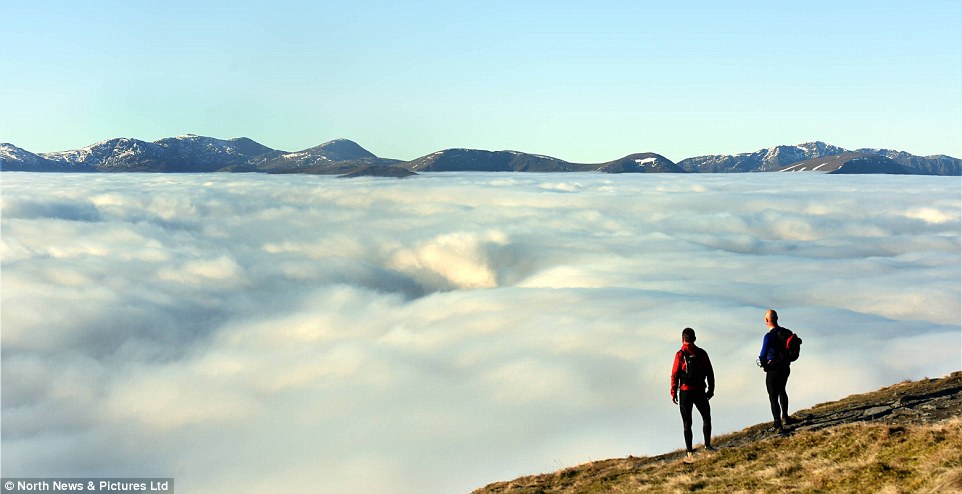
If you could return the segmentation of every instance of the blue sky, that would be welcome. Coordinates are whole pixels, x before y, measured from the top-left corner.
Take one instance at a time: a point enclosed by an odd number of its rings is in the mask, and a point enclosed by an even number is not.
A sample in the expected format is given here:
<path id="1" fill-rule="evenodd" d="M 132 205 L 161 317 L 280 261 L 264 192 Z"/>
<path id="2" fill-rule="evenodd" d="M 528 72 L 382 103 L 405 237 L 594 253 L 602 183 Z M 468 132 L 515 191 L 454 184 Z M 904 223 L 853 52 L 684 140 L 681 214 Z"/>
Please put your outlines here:
<path id="1" fill-rule="evenodd" d="M 508 1 L 402 3 L 357 0 L 326 2 L 163 1 L 121 2 L 7 2 L 0 41 L 0 139 L 38 153 L 76 148 L 119 135 L 148 140 L 189 133 L 225 138 L 246 136 L 273 148 L 298 151 L 335 138 L 351 138 L 379 156 L 410 159 L 444 148 L 518 149 L 581 162 L 607 161 L 634 152 L 658 152 L 673 160 L 704 154 L 746 152 L 774 145 L 823 140 L 846 148 L 887 147 L 922 154 L 962 154 L 962 4 L 956 0 L 845 2 L 632 2 Z"/>

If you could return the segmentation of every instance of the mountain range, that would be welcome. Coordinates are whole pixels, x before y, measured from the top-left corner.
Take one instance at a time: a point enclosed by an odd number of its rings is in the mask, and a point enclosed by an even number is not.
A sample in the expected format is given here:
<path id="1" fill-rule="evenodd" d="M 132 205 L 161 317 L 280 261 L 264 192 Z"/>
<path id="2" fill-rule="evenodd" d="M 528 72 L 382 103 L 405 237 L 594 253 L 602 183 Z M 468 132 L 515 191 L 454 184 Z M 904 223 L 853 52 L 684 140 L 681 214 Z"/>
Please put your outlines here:
<path id="1" fill-rule="evenodd" d="M 356 176 L 385 176 L 400 177 L 423 172 L 474 171 L 501 172 L 693 173 L 789 172 L 917 174 L 962 176 L 961 160 L 945 155 L 922 156 L 886 149 L 866 149 L 848 150 L 819 141 L 796 145 L 779 145 L 749 153 L 692 157 L 676 163 L 656 153 L 637 153 L 604 163 L 574 163 L 547 156 L 516 151 L 492 151 L 472 149 L 446 149 L 409 161 L 378 157 L 351 140 L 338 139 L 296 152 L 272 149 L 245 137 L 226 140 L 189 134 L 150 142 L 129 138 L 114 138 L 74 150 L 44 153 L 33 153 L 9 143 L 0 143 L 0 171 L 60 172 L 173 172 L 190 173 L 223 172 L 296 173 Z"/>

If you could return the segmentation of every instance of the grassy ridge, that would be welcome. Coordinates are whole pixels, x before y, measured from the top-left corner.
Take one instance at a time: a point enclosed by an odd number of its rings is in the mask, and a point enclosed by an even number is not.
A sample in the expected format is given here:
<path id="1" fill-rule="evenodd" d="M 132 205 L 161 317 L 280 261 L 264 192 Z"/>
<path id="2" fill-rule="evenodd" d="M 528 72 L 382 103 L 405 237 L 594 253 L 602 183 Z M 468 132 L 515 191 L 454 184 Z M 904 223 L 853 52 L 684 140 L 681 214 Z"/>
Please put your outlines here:
<path id="1" fill-rule="evenodd" d="M 872 423 L 847 424 L 818 431 L 805 431 L 790 437 L 776 437 L 738 448 L 722 450 L 713 455 L 701 457 L 689 464 L 679 460 L 652 468 L 647 476 L 630 476 L 616 489 L 578 489 L 578 492 L 637 492 L 643 488 L 654 492 L 889 492 L 945 492 L 953 486 L 962 492 L 962 419 L 957 418 L 936 424 L 903 426 Z"/>
<path id="2" fill-rule="evenodd" d="M 798 413 L 798 424 L 792 434 L 785 436 L 769 434 L 762 425 L 717 438 L 718 452 L 698 454 L 693 460 L 684 459 L 681 450 L 657 457 L 604 460 L 562 470 L 551 474 L 527 477 L 490 485 L 474 492 L 478 494 L 509 493 L 525 494 L 546 493 L 729 492 L 808 492 L 962 493 L 962 372 L 944 378 L 902 383 L 878 391 L 818 405 Z"/>

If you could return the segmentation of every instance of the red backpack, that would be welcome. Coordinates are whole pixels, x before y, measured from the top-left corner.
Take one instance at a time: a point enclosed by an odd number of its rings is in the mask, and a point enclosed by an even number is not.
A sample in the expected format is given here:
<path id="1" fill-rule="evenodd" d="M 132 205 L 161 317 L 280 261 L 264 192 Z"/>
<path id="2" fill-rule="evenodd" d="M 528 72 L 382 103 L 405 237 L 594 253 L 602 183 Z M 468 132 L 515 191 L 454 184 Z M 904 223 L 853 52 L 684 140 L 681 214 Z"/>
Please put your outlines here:
<path id="1" fill-rule="evenodd" d="M 780 339 L 783 343 L 779 350 L 780 358 L 792 362 L 796 361 L 799 357 L 802 340 L 797 334 L 786 328 L 780 328 L 784 331 L 778 331 L 777 333 Z"/>

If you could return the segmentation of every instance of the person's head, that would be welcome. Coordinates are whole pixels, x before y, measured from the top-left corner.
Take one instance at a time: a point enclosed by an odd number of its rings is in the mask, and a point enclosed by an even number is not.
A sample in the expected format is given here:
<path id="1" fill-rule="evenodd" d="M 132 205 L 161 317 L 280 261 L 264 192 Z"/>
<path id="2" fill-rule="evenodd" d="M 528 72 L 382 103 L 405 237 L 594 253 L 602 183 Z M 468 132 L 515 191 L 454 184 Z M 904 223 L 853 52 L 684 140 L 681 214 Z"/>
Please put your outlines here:
<path id="1" fill-rule="evenodd" d="M 695 331 L 691 328 L 685 328 L 682 332 L 682 341 L 686 343 L 692 343 L 696 340 Z"/>
<path id="2" fill-rule="evenodd" d="M 776 311 L 772 309 L 768 309 L 765 314 L 765 318 L 766 324 L 770 327 L 776 327 L 778 324 L 778 316 Z"/>

